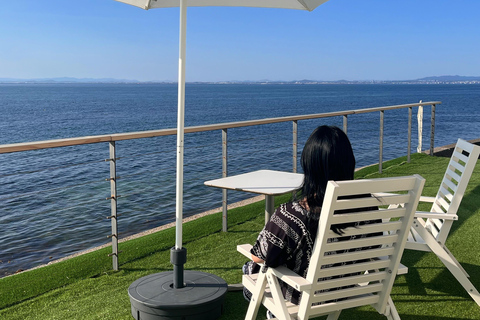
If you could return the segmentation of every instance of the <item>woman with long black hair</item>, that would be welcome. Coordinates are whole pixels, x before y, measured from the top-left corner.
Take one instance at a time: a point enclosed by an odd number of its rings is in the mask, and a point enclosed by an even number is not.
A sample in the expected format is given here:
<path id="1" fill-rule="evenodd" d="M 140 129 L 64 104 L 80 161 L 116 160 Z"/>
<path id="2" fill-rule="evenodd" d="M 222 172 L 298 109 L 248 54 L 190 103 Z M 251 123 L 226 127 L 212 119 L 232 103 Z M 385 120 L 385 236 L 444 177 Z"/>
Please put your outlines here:
<path id="1" fill-rule="evenodd" d="M 331 126 L 320 126 L 314 130 L 305 144 L 301 158 L 301 163 L 304 174 L 304 181 L 299 191 L 299 196 L 291 202 L 280 205 L 260 233 L 251 250 L 252 260 L 246 263 L 243 268 L 244 274 L 251 274 L 259 271 L 258 263 L 262 263 L 267 267 L 285 266 L 305 278 L 313 249 L 322 205 L 328 180 L 353 180 L 355 168 L 355 159 L 351 144 L 345 133 L 337 127 Z M 285 299 L 298 305 L 301 293 L 282 282 L 282 288 Z M 350 225 L 338 225 L 333 231 L 340 235 L 343 229 Z M 245 298 L 250 299 L 251 293 L 244 289 Z"/>

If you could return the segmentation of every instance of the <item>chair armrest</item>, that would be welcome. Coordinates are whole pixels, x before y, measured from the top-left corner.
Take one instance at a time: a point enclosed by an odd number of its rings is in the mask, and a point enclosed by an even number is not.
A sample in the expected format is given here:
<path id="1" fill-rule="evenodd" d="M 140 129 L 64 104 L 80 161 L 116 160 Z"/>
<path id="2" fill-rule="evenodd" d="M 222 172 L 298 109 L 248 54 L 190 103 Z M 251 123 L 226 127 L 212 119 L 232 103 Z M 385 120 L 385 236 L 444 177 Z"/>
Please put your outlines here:
<path id="1" fill-rule="evenodd" d="M 283 266 L 281 266 L 274 268 L 268 268 L 268 272 L 272 273 L 279 279 L 283 281 L 299 291 L 307 290 L 311 287 L 311 283 L 301 276 L 297 274 L 291 270 Z"/>
<path id="2" fill-rule="evenodd" d="M 419 200 L 421 202 L 428 202 L 433 203 L 435 201 L 435 197 L 421 196 Z"/>
<path id="3" fill-rule="evenodd" d="M 408 273 L 408 267 L 404 265 L 401 263 L 399 263 L 399 266 L 397 270 L 397 275 L 403 275 Z"/>
<path id="4" fill-rule="evenodd" d="M 250 251 L 252 247 L 252 245 L 250 244 L 244 244 L 240 245 L 237 245 L 237 251 L 244 255 L 245 256 L 249 259 L 251 259 L 251 255 Z"/>
<path id="5" fill-rule="evenodd" d="M 427 219 L 431 218 L 432 219 L 436 219 L 455 220 L 453 221 L 458 220 L 458 216 L 456 214 L 446 213 L 426 212 L 421 211 L 417 211 L 414 216 L 416 218 L 423 218 Z"/>
<path id="6" fill-rule="evenodd" d="M 268 272 L 273 273 L 276 277 L 285 282 L 297 290 L 300 291 L 310 287 L 311 283 L 304 278 L 297 274 L 291 270 L 283 266 L 281 266 L 274 268 L 268 268 Z M 243 244 L 241 245 L 237 245 L 237 251 L 244 255 L 250 259 L 251 257 L 250 249 L 252 248 L 252 244 Z"/>

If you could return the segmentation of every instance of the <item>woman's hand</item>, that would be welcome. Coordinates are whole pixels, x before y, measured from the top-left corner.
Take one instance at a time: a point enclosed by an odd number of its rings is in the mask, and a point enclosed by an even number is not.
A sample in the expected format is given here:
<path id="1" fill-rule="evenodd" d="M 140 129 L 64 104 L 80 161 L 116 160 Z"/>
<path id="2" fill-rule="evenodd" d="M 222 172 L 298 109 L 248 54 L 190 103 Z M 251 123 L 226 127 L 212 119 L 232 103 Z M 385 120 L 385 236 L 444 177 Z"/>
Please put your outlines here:
<path id="1" fill-rule="evenodd" d="M 253 261 L 258 264 L 263 264 L 265 261 L 252 254 L 251 257 L 252 261 Z"/>

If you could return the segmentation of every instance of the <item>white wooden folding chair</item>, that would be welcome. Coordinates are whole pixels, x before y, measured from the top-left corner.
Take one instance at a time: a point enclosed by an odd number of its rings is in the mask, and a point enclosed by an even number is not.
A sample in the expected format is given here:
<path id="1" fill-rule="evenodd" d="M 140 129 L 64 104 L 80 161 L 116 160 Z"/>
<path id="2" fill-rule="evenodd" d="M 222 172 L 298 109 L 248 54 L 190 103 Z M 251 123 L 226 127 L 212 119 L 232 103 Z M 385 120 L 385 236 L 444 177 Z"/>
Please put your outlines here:
<path id="1" fill-rule="evenodd" d="M 420 201 L 433 203 L 430 212 L 416 212 L 415 219 L 407 240 L 406 249 L 417 250 L 435 253 L 448 269 L 472 297 L 476 303 L 480 306 L 480 295 L 478 291 L 469 280 L 469 276 L 445 245 L 448 236 L 451 228 L 454 221 L 458 220 L 457 212 L 480 153 L 480 147 L 458 138 L 458 140 L 437 194 L 435 197 L 421 197 Z"/>
<path id="2" fill-rule="evenodd" d="M 351 181 L 329 182 L 327 188 L 321 213 L 314 248 L 306 278 L 301 277 L 285 267 L 265 268 L 258 274 L 243 276 L 242 284 L 251 292 L 252 296 L 245 319 L 255 319 L 261 303 L 280 320 L 294 319 L 305 320 L 310 318 L 328 314 L 328 320 L 337 319 L 343 309 L 367 305 L 371 305 L 380 313 L 386 315 L 388 319 L 400 319 L 390 295 L 407 237 L 424 183 L 424 178 L 417 176 Z M 302 293 L 300 304 L 296 305 L 285 300 L 278 281 L 283 281 Z M 350 223 L 355 226 L 344 229 L 344 234 L 340 236 L 331 230 L 331 225 Z M 251 245 L 239 245 L 236 249 L 249 258 Z M 386 206 L 400 203 L 406 204 L 397 208 L 364 210 L 369 207 Z M 369 195 L 381 192 L 397 192 L 405 190 L 406 194 L 394 194 L 376 197 Z M 365 195 L 358 198 L 350 198 L 354 195 Z M 341 213 L 344 209 L 349 209 L 347 213 Z M 367 224 L 363 221 L 374 222 Z"/>

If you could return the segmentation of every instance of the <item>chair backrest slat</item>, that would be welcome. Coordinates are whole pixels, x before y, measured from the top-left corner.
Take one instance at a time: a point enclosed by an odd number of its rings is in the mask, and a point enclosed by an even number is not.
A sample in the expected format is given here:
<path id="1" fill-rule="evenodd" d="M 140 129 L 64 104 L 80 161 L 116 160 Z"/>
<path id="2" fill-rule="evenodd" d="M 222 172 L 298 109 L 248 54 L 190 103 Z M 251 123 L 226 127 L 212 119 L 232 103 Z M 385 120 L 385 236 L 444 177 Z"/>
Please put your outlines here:
<path id="1" fill-rule="evenodd" d="M 362 218 L 366 221 L 378 219 L 380 217 L 384 219 L 386 218 L 390 219 L 390 218 L 403 216 L 405 214 L 405 210 L 402 206 L 398 208 L 390 209 L 383 210 L 381 213 L 377 210 L 368 211 L 362 212 Z M 335 215 L 332 220 L 332 224 L 351 223 L 351 222 L 360 221 L 359 216 L 358 218 L 358 213 L 353 213 L 349 214 Z"/>
<path id="2" fill-rule="evenodd" d="M 329 267 L 334 264 L 338 264 L 345 263 L 367 259 L 373 259 L 377 258 L 381 256 L 388 256 L 394 253 L 393 247 L 384 247 L 386 248 L 374 249 L 363 249 L 355 252 L 351 252 L 339 254 L 333 254 L 325 256 L 322 260 L 322 267 Z M 319 271 L 317 276 L 321 277 L 321 271 Z"/>
<path id="3" fill-rule="evenodd" d="M 367 234 L 383 232 L 387 232 L 392 230 L 396 230 L 402 226 L 402 221 L 388 221 L 384 222 L 385 223 L 362 225 L 347 231 L 349 236 L 357 236 Z M 335 233 L 332 230 L 329 234 L 329 238 L 335 239 L 336 238 L 341 238 L 342 236 Z"/>
<path id="4" fill-rule="evenodd" d="M 453 171 L 449 168 L 447 168 L 446 173 L 449 178 L 450 181 L 455 181 L 458 186 L 459 181 L 461 180 L 461 176 L 455 172 Z M 459 173 L 462 174 L 462 173 L 463 172 Z"/>
<path id="5" fill-rule="evenodd" d="M 322 270 L 322 277 L 326 278 L 328 277 L 332 277 L 340 275 L 362 272 L 370 268 L 373 270 L 379 269 L 383 269 L 389 266 L 390 260 L 386 258 L 386 259 L 363 262 L 341 266 L 334 268 L 327 268 Z"/>
<path id="6" fill-rule="evenodd" d="M 316 287 L 315 286 L 315 291 L 318 292 L 322 290 L 342 288 L 343 287 L 348 287 L 362 283 L 367 283 L 385 280 L 388 276 L 388 271 L 381 271 L 379 272 L 371 273 L 367 274 L 363 274 L 355 276 L 351 276 L 347 277 L 328 280 L 319 281 Z M 342 298 L 349 297 L 344 295 Z M 337 290 L 338 292 L 342 291 L 341 289 Z"/>
<path id="7" fill-rule="evenodd" d="M 442 186 L 440 186 L 439 192 L 439 196 L 445 198 L 451 203 L 453 199 L 453 193 L 449 191 L 449 190 Z"/>
<path id="8" fill-rule="evenodd" d="M 358 286 L 352 287 L 348 289 L 345 289 L 345 292 L 335 291 L 329 291 L 314 295 L 313 304 L 322 302 L 327 301 L 337 300 L 343 298 L 343 297 L 347 291 L 350 296 L 357 296 L 376 293 L 381 291 L 383 287 L 383 284 L 379 282 L 374 282 L 368 285 L 362 286 Z"/>
<path id="9" fill-rule="evenodd" d="M 428 229 L 435 238 L 436 238 L 439 234 L 442 228 L 443 226 L 444 228 L 444 221 L 440 219 L 429 219 L 427 226 L 426 224 L 427 231 Z"/>
<path id="10" fill-rule="evenodd" d="M 450 207 L 450 203 L 447 202 L 444 198 L 439 196 L 435 201 L 435 202 L 439 208 L 440 207 L 443 212 L 447 212 L 449 207 Z"/>
<path id="11" fill-rule="evenodd" d="M 313 307 L 310 314 L 317 314 L 316 309 L 321 306 L 322 313 L 331 313 L 339 310 L 357 307 L 360 306 L 370 305 L 378 302 L 379 298 L 378 295 L 362 295 L 358 297 L 350 299 L 346 301 L 340 301 L 335 303 L 331 303 Z"/>
<path id="12" fill-rule="evenodd" d="M 463 172 L 464 168 L 464 165 L 461 164 L 455 161 L 451 161 L 450 160 L 449 165 L 450 170 L 454 171 L 456 170 L 460 170 L 458 171 Z"/>
<path id="13" fill-rule="evenodd" d="M 378 179 L 374 179 L 370 180 L 368 179 L 353 181 L 348 181 L 352 184 L 343 184 L 343 181 L 332 182 L 338 184 L 338 183 L 342 184 L 342 189 L 337 191 L 339 197 L 345 196 L 358 195 L 365 194 L 362 184 L 356 182 L 366 182 L 368 181 L 372 184 L 371 189 L 376 191 L 372 193 L 393 193 L 394 191 L 405 190 L 409 190 L 412 186 L 412 182 L 411 177 L 396 177 L 395 185 L 391 185 L 391 181 L 388 181 L 389 178 Z"/>
<path id="14" fill-rule="evenodd" d="M 464 150 L 457 146 L 454 151 L 453 156 L 452 154 L 452 159 L 457 163 L 461 161 L 461 162 L 466 163 L 468 162 L 469 156 L 464 155 L 462 152 Z"/>
<path id="15" fill-rule="evenodd" d="M 401 203 L 408 200 L 408 195 L 402 194 L 389 194 L 391 195 L 386 195 L 382 197 L 380 203 L 380 198 L 371 197 L 369 198 L 345 199 L 339 200 L 335 207 L 336 210 L 347 210 L 352 208 L 367 207 L 373 207 L 381 205 L 386 206 L 393 204 Z"/>
<path id="16" fill-rule="evenodd" d="M 326 251 L 333 251 L 344 250 L 354 248 L 360 248 L 370 246 L 375 246 L 382 245 L 385 243 L 395 243 L 398 239 L 398 234 L 393 234 L 386 236 L 380 236 L 364 238 L 356 239 L 348 242 L 344 241 L 333 242 L 326 244 Z"/>
<path id="17" fill-rule="evenodd" d="M 456 193 L 458 189 L 458 185 L 453 183 L 449 178 L 447 175 L 442 182 L 442 184 L 441 184 L 448 192 L 449 193 L 455 194 Z"/>
<path id="18" fill-rule="evenodd" d="M 384 313 L 408 234 L 425 180 L 419 176 L 405 177 L 352 181 L 328 182 L 319 222 L 319 227 L 306 279 L 313 284 L 311 289 L 303 292 L 300 303 L 298 317 L 303 319 L 328 312 L 333 305 L 344 304 L 350 307 L 359 306 L 368 301 L 380 312 Z M 380 208 L 391 204 L 405 204 L 394 209 Z M 371 194 L 387 193 L 401 193 L 394 196 L 384 194 L 373 197 Z M 342 226 L 340 234 L 334 232 L 338 226 Z"/>

